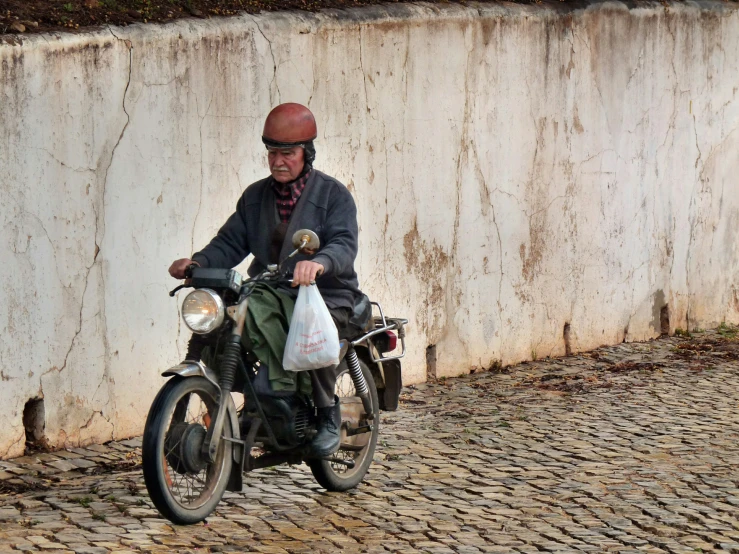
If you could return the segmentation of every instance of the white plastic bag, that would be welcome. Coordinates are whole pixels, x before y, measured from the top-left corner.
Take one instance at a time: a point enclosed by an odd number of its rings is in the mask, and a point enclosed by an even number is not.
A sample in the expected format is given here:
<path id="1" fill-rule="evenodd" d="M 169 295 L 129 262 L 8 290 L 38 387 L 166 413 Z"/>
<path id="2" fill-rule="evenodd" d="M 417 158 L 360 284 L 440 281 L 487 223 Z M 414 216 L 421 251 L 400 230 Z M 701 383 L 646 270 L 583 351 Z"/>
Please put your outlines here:
<path id="1" fill-rule="evenodd" d="M 290 325 L 283 360 L 284 369 L 292 371 L 312 370 L 338 364 L 340 350 L 339 345 L 338 332 L 334 322 L 316 285 L 305 286 L 301 285 L 299 290 Z"/>

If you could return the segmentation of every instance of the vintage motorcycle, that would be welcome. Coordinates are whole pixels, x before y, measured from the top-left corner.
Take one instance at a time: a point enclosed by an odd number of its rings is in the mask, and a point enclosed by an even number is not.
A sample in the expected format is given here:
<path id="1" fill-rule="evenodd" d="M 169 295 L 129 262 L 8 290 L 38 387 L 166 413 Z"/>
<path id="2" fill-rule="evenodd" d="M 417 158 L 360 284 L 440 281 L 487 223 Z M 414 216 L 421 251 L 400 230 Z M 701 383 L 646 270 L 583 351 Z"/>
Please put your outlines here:
<path id="1" fill-rule="evenodd" d="M 278 396 L 265 389 L 267 367 L 242 346 L 241 338 L 251 294 L 259 283 L 275 284 L 288 281 L 279 265 L 272 265 L 252 279 L 243 279 L 235 270 L 191 267 L 187 271 L 188 281 L 171 292 L 171 297 L 184 286 L 194 287 L 183 302 L 182 315 L 184 322 L 193 333 L 185 360 L 162 374 L 171 378 L 159 391 L 149 411 L 143 436 L 142 453 L 145 484 L 153 503 L 164 517 L 177 524 L 191 524 L 204 520 L 216 507 L 225 491 L 242 491 L 243 473 L 284 463 L 295 464 L 306 462 L 320 485 L 331 491 L 343 491 L 353 488 L 362 481 L 372 461 L 379 433 L 379 410 L 396 411 L 402 385 L 400 360 L 405 354 L 405 319 L 386 318 L 379 304 L 367 301 L 364 332 L 352 340 L 341 340 L 336 392 L 341 404 L 340 448 L 336 454 L 324 459 L 307 458 L 309 444 L 316 431 L 316 410 L 309 395 L 295 394 Z M 319 250 L 319 237 L 310 230 L 299 230 L 292 238 L 294 249 L 288 259 L 301 252 Z M 212 368 L 202 362 L 205 347 L 216 348 L 220 342 L 221 352 Z M 238 410 L 232 392 L 243 392 L 244 405 Z M 398 337 L 401 343 L 399 354 L 391 355 L 396 349 Z"/>

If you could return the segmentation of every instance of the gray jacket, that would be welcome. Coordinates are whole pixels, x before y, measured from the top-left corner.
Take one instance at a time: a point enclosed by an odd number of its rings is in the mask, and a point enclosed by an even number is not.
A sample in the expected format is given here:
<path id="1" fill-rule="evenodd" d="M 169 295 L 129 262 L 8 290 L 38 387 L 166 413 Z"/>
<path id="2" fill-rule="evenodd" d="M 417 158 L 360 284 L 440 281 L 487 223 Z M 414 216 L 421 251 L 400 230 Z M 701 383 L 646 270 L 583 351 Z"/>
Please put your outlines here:
<path id="1" fill-rule="evenodd" d="M 299 229 L 308 228 L 316 232 L 320 239 L 321 247 L 314 256 L 298 254 L 283 266 L 291 272 L 298 261 L 310 259 L 323 265 L 325 271 L 316 281 L 328 308 L 354 307 L 355 300 L 361 295 L 354 266 L 358 248 L 358 229 L 356 207 L 350 192 L 343 184 L 314 168 L 292 213 L 280 254 L 280 260 L 284 260 L 293 249 L 291 241 L 292 235 Z M 243 261 L 250 253 L 255 257 L 248 270 L 249 276 L 254 276 L 265 269 L 270 262 L 271 241 L 275 228 L 280 222 L 270 177 L 256 182 L 248 187 L 239 200 L 235 211 L 205 248 L 191 257 L 203 267 L 218 267 L 231 268 Z M 297 290 L 284 285 L 283 290 L 294 296 Z"/>

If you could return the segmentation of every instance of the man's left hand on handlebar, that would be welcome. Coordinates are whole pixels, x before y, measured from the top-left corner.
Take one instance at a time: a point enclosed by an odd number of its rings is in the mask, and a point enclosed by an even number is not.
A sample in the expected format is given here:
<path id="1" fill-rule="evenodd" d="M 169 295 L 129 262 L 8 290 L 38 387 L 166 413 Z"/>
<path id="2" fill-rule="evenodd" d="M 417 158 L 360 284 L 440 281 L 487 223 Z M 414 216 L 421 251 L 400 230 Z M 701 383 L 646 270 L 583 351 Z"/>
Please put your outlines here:
<path id="1" fill-rule="evenodd" d="M 294 268 L 293 275 L 292 286 L 296 287 L 300 285 L 309 285 L 324 271 L 324 267 L 320 263 L 304 260 L 298 262 Z"/>

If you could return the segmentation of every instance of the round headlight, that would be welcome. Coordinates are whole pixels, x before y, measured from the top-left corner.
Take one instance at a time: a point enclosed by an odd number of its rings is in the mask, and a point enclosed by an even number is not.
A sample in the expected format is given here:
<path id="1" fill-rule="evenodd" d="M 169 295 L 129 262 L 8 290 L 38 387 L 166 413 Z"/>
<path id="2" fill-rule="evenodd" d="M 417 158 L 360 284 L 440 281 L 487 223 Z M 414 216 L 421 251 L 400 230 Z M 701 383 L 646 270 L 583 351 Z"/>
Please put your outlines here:
<path id="1" fill-rule="evenodd" d="M 207 334 L 218 328 L 223 323 L 225 315 L 225 309 L 224 304 L 220 296 L 214 291 L 210 289 L 198 289 L 189 293 L 184 300 L 182 307 L 182 316 L 185 323 L 189 329 L 195 333 L 202 334 Z"/>

